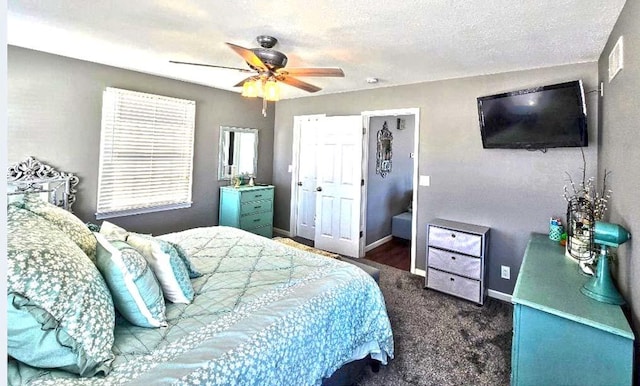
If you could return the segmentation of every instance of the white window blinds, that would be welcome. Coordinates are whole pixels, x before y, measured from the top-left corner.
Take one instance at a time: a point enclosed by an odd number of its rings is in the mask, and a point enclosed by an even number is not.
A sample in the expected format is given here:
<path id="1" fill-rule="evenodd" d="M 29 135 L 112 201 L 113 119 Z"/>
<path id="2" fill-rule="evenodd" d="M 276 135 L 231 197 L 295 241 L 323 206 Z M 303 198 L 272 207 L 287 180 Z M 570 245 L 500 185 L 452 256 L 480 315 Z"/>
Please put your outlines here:
<path id="1" fill-rule="evenodd" d="M 192 186 L 193 150 L 195 119 L 195 101 L 179 99 L 107 87 L 103 95 L 103 102 L 97 210 L 97 219 L 186 207 L 191 206 Z"/>

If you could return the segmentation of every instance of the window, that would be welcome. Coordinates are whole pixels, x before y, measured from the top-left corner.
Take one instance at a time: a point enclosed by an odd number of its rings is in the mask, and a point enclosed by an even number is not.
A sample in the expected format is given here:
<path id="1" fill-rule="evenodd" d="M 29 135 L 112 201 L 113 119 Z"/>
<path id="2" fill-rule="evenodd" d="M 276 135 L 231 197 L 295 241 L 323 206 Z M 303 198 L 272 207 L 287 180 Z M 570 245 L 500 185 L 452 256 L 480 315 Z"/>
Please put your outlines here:
<path id="1" fill-rule="evenodd" d="M 195 102 L 191 101 L 107 87 L 103 95 L 103 103 L 97 207 L 96 215 L 98 219 L 172 209 L 190 207 L 192 194 L 193 149 L 195 121 Z"/>

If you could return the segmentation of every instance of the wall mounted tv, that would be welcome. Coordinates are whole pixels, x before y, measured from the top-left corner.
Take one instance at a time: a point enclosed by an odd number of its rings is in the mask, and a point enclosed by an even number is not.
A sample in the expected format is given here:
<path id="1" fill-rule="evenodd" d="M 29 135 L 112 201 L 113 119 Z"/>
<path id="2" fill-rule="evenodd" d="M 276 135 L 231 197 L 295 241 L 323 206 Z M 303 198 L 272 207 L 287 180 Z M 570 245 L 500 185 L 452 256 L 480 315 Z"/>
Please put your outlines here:
<path id="1" fill-rule="evenodd" d="M 573 147 L 588 146 L 588 141 L 584 92 L 581 79 L 563 83 L 505 93 L 477 98 L 479 119 L 483 148 L 534 149 L 545 149 L 555 147 Z"/>

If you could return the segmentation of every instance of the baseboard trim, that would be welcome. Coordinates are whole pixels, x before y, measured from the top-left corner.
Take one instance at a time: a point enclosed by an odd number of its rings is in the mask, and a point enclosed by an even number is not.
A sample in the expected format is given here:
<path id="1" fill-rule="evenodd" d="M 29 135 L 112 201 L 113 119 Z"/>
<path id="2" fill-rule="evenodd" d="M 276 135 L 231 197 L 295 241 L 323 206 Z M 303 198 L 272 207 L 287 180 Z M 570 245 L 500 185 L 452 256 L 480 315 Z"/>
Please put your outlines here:
<path id="1" fill-rule="evenodd" d="M 391 241 L 393 237 L 392 235 L 389 235 L 385 237 L 374 242 L 370 244 L 365 246 L 365 252 L 367 252 L 386 243 Z"/>
<path id="2" fill-rule="evenodd" d="M 288 231 L 278 228 L 274 227 L 273 230 L 273 232 L 286 237 L 291 237 L 291 233 L 292 232 Z"/>
<path id="3" fill-rule="evenodd" d="M 512 295 L 501 292 L 494 290 L 488 289 L 488 296 L 496 299 L 504 301 L 510 303 L 512 302 Z"/>
<path id="4" fill-rule="evenodd" d="M 415 268 L 413 272 L 412 273 L 419 276 L 426 277 L 426 271 L 421 269 Z"/>

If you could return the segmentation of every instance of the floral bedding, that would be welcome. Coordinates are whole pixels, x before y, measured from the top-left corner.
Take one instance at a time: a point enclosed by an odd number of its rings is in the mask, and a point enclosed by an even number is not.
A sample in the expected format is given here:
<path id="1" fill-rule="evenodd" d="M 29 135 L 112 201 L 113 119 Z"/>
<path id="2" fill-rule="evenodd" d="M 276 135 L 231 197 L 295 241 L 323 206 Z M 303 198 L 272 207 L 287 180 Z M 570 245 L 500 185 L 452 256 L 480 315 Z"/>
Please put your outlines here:
<path id="1" fill-rule="evenodd" d="M 111 372 L 106 376 L 82 378 L 66 372 L 35 369 L 14 361 L 9 362 L 9 383 L 36 385 L 152 385 L 168 384 L 185 385 L 316 385 L 346 363 L 369 355 L 385 364 L 393 355 L 393 337 L 382 294 L 373 279 L 359 268 L 347 263 L 301 251 L 237 229 L 225 227 L 195 228 L 158 237 L 180 246 L 191 258 L 193 265 L 204 275 L 191 280 L 196 294 L 192 304 L 167 304 L 168 327 L 152 329 L 134 326 L 120 318 L 116 324 L 113 350 L 115 357 Z"/>

